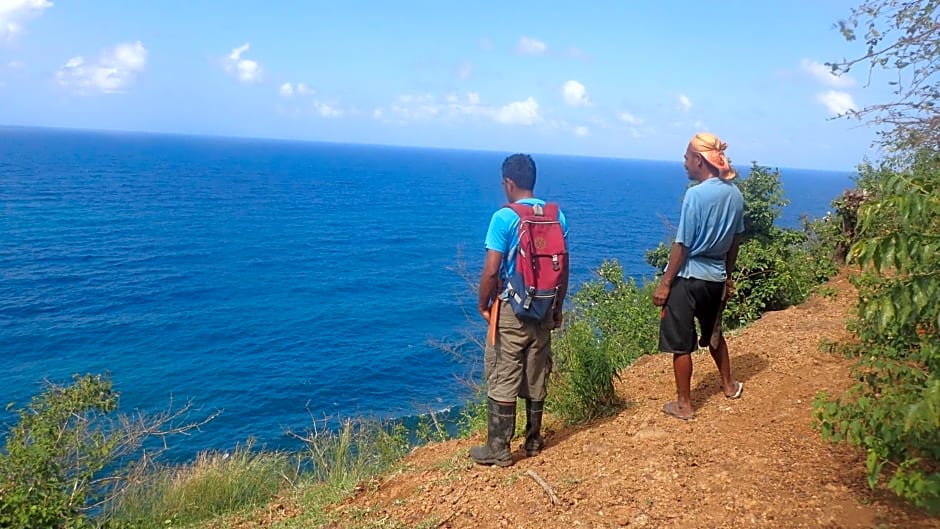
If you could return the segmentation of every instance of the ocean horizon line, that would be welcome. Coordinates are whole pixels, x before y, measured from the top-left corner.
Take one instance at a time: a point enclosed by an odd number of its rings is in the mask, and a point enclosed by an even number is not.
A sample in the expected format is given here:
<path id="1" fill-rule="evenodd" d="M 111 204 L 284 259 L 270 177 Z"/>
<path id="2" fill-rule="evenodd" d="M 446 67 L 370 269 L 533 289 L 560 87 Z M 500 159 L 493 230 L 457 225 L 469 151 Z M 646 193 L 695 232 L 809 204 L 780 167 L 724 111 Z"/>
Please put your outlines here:
<path id="1" fill-rule="evenodd" d="M 300 138 L 202 133 L 135 130 L 127 129 L 97 129 L 93 128 L 41 125 L 0 124 L 0 130 L 6 130 L 86 133 L 105 135 L 164 137 L 184 139 L 238 141 L 244 141 L 252 143 L 272 143 L 375 148 L 462 153 L 477 153 L 507 155 L 524 151 L 431 146 L 381 143 L 357 142 L 352 141 L 348 142 Z M 537 159 L 541 156 L 591 160 L 608 160 L 677 165 L 681 166 L 682 160 L 670 160 L 562 153 L 554 153 L 533 151 L 528 153 Z M 754 161 L 760 165 L 783 171 L 809 171 L 837 175 L 842 177 L 859 173 L 856 168 L 842 170 L 778 165 L 765 163 L 755 160 L 745 163 L 732 163 L 740 171 L 748 171 Z"/>

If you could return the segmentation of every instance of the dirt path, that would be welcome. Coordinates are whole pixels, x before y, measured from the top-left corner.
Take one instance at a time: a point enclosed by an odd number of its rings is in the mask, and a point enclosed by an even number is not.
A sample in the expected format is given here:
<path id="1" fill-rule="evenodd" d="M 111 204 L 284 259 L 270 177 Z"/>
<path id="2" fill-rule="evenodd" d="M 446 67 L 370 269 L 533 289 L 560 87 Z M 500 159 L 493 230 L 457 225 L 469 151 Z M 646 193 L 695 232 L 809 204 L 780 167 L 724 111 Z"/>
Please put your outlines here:
<path id="1" fill-rule="evenodd" d="M 716 370 L 707 353 L 695 355 L 693 391 L 698 416 L 688 423 L 668 417 L 659 410 L 675 396 L 669 355 L 647 357 L 625 372 L 617 391 L 634 404 L 616 416 L 578 429 L 548 432 L 546 449 L 537 457 L 526 459 L 515 453 L 516 465 L 505 469 L 474 466 L 466 456 L 467 449 L 480 440 L 451 441 L 419 448 L 406 461 L 406 468 L 337 507 L 338 527 L 361 526 L 366 519 L 380 527 L 525 528 L 677 527 L 688 528 L 911 528 L 940 527 L 940 521 L 905 507 L 888 493 L 870 491 L 865 482 L 863 456 L 856 449 L 824 442 L 810 426 L 813 397 L 822 390 L 837 394 L 849 385 L 847 360 L 819 350 L 821 341 L 846 339 L 845 322 L 855 294 L 845 276 L 840 276 L 804 305 L 769 314 L 729 342 L 735 376 L 746 384 L 742 400 L 727 400 L 720 391 Z M 556 505 L 528 473 L 530 469 L 546 481 L 560 500 Z"/>

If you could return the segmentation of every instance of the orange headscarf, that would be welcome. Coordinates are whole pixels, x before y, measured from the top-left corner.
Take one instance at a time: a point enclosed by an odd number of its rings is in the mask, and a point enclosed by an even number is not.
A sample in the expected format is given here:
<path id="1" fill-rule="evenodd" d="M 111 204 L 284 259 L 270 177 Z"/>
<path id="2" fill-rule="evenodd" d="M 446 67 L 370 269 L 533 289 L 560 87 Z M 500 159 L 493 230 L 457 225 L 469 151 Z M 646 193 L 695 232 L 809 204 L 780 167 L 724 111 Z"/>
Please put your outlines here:
<path id="1" fill-rule="evenodd" d="M 718 137 L 710 133 L 703 132 L 695 135 L 690 142 L 689 146 L 692 151 L 700 154 L 708 163 L 719 171 L 719 177 L 723 180 L 729 181 L 735 178 L 737 174 L 735 170 L 731 167 L 730 161 L 724 153 L 728 145 L 722 142 Z"/>

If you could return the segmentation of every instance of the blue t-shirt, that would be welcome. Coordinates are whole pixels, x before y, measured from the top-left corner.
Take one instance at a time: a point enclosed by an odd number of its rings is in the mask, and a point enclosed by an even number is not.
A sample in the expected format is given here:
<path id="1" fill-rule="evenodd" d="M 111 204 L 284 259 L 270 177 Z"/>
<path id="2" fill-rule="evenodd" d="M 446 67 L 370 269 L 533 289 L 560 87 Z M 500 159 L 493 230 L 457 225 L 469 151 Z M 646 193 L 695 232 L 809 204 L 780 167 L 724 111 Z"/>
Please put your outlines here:
<path id="1" fill-rule="evenodd" d="M 734 236 L 744 231 L 743 212 L 744 202 L 743 197 L 737 186 L 732 183 L 713 177 L 687 190 L 683 202 L 675 240 L 689 249 L 688 257 L 678 272 L 679 277 L 700 279 L 708 281 L 723 282 L 727 277 L 725 266 L 726 257 Z"/>
<path id="2" fill-rule="evenodd" d="M 512 209 L 505 207 L 495 212 L 491 219 L 484 244 L 486 249 L 503 253 L 503 258 L 500 268 L 500 278 L 505 284 L 514 272 L 515 260 L 519 243 L 518 226 L 520 218 Z M 566 241 L 567 240 L 568 230 L 565 214 L 559 209 L 559 221 L 563 230 Z M 516 203 L 532 205 L 545 205 L 545 201 L 538 199 L 532 198 L 530 199 L 521 199 Z"/>

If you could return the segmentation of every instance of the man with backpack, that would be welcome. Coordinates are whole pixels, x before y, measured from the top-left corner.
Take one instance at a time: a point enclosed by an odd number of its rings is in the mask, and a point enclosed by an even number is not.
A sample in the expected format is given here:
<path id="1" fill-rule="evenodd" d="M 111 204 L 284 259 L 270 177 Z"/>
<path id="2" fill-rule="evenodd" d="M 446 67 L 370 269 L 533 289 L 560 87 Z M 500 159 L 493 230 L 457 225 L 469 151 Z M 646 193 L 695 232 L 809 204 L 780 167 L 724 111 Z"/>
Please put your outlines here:
<path id="1" fill-rule="evenodd" d="M 509 444 L 515 429 L 516 399 L 525 398 L 527 420 L 523 448 L 527 457 L 538 455 L 544 444 L 540 431 L 549 374 L 551 370 L 551 330 L 562 324 L 562 308 L 568 287 L 567 222 L 557 205 L 535 198 L 536 167 L 531 157 L 522 153 L 507 157 L 502 166 L 502 183 L 508 204 L 492 215 L 485 241 L 486 255 L 479 287 L 478 310 L 490 326 L 484 356 L 484 372 L 487 384 L 487 442 L 471 449 L 470 456 L 476 463 L 484 465 L 511 466 L 513 462 Z"/>
<path id="2" fill-rule="evenodd" d="M 688 420 L 694 416 L 691 400 L 692 352 L 700 346 L 707 346 L 721 376 L 723 393 L 730 399 L 740 398 L 744 388 L 743 383 L 732 378 L 727 344 L 721 333 L 722 308 L 733 287 L 731 276 L 735 267 L 741 235 L 744 230 L 743 213 L 744 201 L 741 193 L 731 180 L 737 175 L 724 153 L 727 145 L 711 133 L 698 133 L 689 142 L 684 157 L 684 166 L 690 180 L 697 182 L 684 195 L 676 237 L 665 272 L 653 296 L 654 305 L 662 307 L 659 340 L 660 352 L 672 353 L 678 400 L 668 402 L 663 409 L 664 413 L 679 419 Z M 700 323 L 701 337 L 696 344 L 695 319 Z"/>

